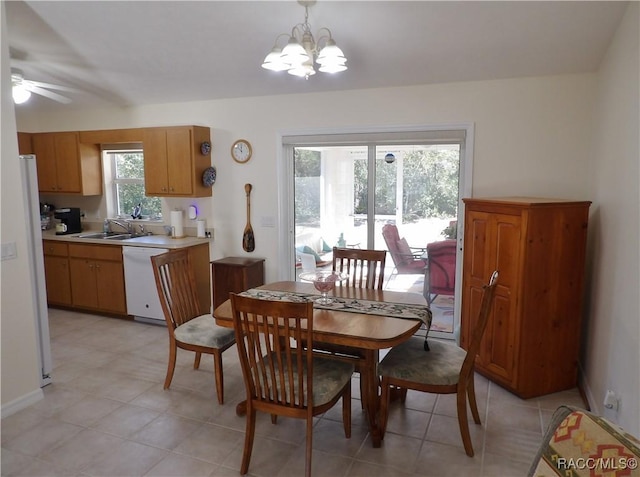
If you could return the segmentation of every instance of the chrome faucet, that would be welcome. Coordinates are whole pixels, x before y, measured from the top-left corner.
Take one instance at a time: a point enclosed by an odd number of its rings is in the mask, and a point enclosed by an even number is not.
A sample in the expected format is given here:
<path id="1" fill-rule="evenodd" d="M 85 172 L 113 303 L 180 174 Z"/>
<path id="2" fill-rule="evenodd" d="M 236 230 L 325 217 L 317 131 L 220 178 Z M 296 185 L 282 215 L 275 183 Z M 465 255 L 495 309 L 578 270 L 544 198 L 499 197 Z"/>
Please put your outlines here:
<path id="1" fill-rule="evenodd" d="M 112 231 L 110 225 L 113 224 L 117 225 L 126 230 L 127 233 L 132 234 L 133 232 L 132 228 L 132 224 L 130 222 L 122 221 L 115 219 L 105 219 L 105 223 L 107 224 L 108 231 Z"/>

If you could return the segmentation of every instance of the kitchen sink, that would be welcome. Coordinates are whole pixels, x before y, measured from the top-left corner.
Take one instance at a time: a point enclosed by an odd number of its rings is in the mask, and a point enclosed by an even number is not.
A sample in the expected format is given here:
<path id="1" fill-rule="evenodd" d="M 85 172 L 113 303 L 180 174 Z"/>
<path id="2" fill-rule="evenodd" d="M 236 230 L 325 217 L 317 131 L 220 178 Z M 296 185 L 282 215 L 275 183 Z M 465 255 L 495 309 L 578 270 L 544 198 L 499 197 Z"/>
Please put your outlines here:
<path id="1" fill-rule="evenodd" d="M 135 234 L 115 232 L 101 233 L 103 232 L 95 232 L 91 233 L 81 234 L 76 238 L 87 239 L 115 240 L 118 241 L 132 239 L 132 238 L 147 237 L 153 236 L 152 233 L 139 234 Z"/>
<path id="2" fill-rule="evenodd" d="M 127 239 L 132 238 L 131 234 L 111 232 L 105 233 L 99 232 L 97 233 L 93 233 L 81 234 L 77 236 L 78 238 L 93 239 L 116 240 L 123 240 Z"/>
<path id="3" fill-rule="evenodd" d="M 117 235 L 113 235 L 105 237 L 105 240 L 125 240 L 135 237 L 131 234 L 115 234 Z"/>

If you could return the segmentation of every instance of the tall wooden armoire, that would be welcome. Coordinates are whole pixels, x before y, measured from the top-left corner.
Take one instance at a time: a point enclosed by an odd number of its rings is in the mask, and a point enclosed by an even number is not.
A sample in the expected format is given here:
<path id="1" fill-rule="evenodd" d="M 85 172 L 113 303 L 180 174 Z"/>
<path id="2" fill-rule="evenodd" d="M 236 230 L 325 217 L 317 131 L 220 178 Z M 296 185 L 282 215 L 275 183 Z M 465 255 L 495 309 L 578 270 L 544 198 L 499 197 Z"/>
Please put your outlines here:
<path id="1" fill-rule="evenodd" d="M 463 199 L 465 206 L 464 252 L 461 328 L 461 347 L 468 347 L 480 303 L 482 287 L 488 280 L 493 270 L 499 270 L 499 279 L 492 312 L 476 362 L 477 371 L 523 398 L 530 398 L 574 387 L 577 383 L 578 358 L 580 349 L 588 217 L 590 202 L 521 197 Z"/>

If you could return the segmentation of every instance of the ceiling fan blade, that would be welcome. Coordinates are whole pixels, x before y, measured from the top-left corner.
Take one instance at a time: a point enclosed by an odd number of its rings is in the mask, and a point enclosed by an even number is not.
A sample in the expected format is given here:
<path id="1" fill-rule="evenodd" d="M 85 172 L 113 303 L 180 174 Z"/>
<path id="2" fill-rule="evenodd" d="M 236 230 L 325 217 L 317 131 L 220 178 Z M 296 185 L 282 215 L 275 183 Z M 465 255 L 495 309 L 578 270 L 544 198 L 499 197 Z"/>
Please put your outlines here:
<path id="1" fill-rule="evenodd" d="M 28 88 L 31 92 L 48 98 L 64 104 L 68 104 L 71 103 L 71 99 L 53 92 L 47 90 L 33 85 L 29 85 Z"/>
<path id="2" fill-rule="evenodd" d="M 72 92 L 77 92 L 77 90 L 73 88 L 54 84 L 36 81 L 30 80 L 25 80 L 23 81 L 33 86 L 63 91 Z"/>

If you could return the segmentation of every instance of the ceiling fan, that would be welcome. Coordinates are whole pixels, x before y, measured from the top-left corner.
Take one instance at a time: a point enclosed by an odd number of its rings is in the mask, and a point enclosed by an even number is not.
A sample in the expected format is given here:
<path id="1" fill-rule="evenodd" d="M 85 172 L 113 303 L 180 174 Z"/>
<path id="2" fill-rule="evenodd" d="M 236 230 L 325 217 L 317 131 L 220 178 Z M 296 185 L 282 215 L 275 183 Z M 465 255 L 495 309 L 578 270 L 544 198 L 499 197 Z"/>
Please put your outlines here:
<path id="1" fill-rule="evenodd" d="M 70 103 L 71 99 L 52 91 L 48 89 L 73 92 L 72 88 L 41 82 L 29 80 L 25 79 L 22 71 L 17 69 L 12 69 L 11 75 L 13 99 L 16 104 L 21 104 L 28 101 L 32 93 L 40 95 L 61 103 L 66 104 Z"/>

